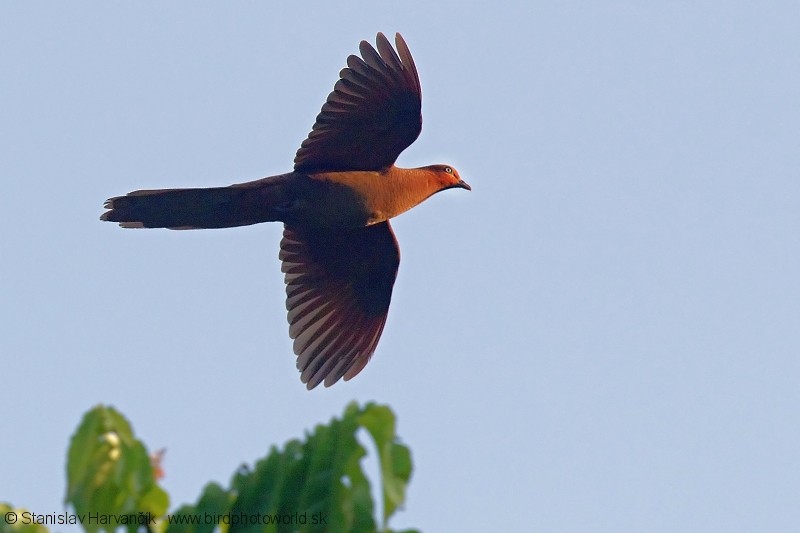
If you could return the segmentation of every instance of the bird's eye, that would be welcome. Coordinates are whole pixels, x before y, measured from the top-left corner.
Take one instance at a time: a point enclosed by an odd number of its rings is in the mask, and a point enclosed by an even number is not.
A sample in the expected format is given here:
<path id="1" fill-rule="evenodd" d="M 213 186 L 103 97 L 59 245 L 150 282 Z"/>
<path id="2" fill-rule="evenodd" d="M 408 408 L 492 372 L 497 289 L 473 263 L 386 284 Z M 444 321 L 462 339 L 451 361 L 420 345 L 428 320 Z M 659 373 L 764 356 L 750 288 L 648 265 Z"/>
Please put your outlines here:
<path id="1" fill-rule="evenodd" d="M 451 174 L 453 173 L 453 169 L 449 166 L 444 168 L 444 172 Z"/>

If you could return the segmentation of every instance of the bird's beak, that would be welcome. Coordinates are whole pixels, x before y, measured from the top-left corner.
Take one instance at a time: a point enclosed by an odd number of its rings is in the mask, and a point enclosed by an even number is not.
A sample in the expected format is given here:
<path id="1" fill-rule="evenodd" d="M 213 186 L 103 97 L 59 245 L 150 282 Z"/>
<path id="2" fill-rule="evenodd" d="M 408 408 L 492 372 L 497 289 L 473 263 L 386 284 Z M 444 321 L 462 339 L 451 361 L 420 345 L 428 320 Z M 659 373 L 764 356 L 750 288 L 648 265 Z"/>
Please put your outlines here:
<path id="1" fill-rule="evenodd" d="M 465 189 L 469 191 L 471 191 L 472 190 L 470 185 L 463 180 L 459 180 L 459 181 L 456 186 L 457 187 Z"/>

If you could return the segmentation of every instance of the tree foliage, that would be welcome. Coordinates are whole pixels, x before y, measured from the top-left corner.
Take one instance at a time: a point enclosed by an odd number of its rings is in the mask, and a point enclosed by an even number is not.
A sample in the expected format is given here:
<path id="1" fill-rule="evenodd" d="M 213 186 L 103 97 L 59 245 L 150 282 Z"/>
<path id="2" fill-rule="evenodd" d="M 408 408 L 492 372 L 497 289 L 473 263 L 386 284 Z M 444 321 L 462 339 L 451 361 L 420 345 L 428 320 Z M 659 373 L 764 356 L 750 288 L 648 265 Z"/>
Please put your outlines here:
<path id="1" fill-rule="evenodd" d="M 128 421 L 114 407 L 98 406 L 86 413 L 71 440 L 67 460 L 67 488 L 65 501 L 74 512 L 57 515 L 34 515 L 1 503 L 0 533 L 48 533 L 47 526 L 76 523 L 89 533 L 148 530 L 159 533 L 308 532 L 346 531 L 353 532 L 392 532 L 387 523 L 403 503 L 412 468 L 410 450 L 400 443 L 395 432 L 395 417 L 390 408 L 372 403 L 362 407 L 352 402 L 342 416 L 317 426 L 302 439 L 290 440 L 281 449 L 274 445 L 267 455 L 252 466 L 243 465 L 234 473 L 228 489 L 211 482 L 205 487 L 196 503 L 182 506 L 173 513 L 167 513 L 170 498 L 158 483 L 160 466 L 141 441 L 136 438 Z M 357 439 L 358 432 L 367 432 L 377 450 L 383 513 L 377 518 L 370 482 L 361 466 L 367 452 Z M 7 512 L 17 518 L 11 523 Z"/>

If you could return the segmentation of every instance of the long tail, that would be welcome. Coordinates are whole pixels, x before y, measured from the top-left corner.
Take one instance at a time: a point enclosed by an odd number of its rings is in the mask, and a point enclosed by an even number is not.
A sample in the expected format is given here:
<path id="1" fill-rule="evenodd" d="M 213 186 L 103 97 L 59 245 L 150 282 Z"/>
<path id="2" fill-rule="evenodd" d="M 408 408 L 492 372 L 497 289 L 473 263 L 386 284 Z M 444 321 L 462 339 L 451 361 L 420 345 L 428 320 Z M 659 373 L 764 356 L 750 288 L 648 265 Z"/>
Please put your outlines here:
<path id="1" fill-rule="evenodd" d="M 108 199 L 103 206 L 108 210 L 100 218 L 105 221 L 119 222 L 121 227 L 132 228 L 204 229 L 240 226 L 276 220 L 275 208 L 285 199 L 281 198 L 279 183 L 266 183 L 266 180 L 260 180 L 261 186 L 237 186 L 206 188 L 144 190 L 134 191 L 126 195 Z"/>

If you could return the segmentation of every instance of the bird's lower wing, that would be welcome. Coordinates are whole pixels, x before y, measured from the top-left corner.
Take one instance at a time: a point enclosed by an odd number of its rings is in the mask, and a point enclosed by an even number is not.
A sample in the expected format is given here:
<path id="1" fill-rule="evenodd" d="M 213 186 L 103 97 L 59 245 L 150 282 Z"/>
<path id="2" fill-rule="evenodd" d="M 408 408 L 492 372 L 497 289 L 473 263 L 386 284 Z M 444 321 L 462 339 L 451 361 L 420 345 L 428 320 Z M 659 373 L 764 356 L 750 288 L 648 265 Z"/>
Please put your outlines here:
<path id="1" fill-rule="evenodd" d="M 347 380 L 358 374 L 365 366 L 374 352 L 386 321 L 392 290 L 399 264 L 399 249 L 393 232 L 388 221 L 365 227 L 347 230 L 318 230 L 285 226 L 280 254 L 286 284 L 288 319 L 302 381 L 311 389 L 324 381 L 326 388 L 342 378 Z"/>

